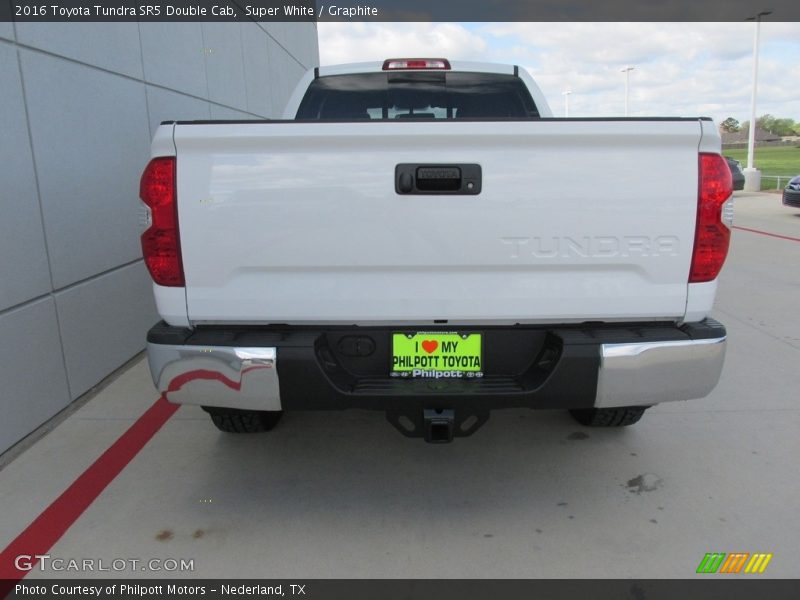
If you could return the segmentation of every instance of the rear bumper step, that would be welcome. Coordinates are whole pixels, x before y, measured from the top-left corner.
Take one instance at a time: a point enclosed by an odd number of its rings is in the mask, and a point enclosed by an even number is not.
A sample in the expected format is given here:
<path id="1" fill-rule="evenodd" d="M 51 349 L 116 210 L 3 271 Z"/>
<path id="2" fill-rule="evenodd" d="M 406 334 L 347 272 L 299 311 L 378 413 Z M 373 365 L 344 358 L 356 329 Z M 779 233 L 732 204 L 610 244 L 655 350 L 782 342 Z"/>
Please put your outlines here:
<path id="1" fill-rule="evenodd" d="M 453 409 L 481 414 L 492 409 L 518 407 L 543 408 L 579 408 L 650 405 L 668 401 L 695 399 L 707 395 L 718 383 L 725 355 L 726 331 L 720 323 L 710 319 L 680 327 L 660 323 L 562 328 L 528 327 L 478 328 L 485 332 L 486 376 L 480 380 L 404 380 L 386 377 L 389 333 L 393 330 L 385 328 L 328 329 L 264 327 L 200 328 L 193 330 L 158 324 L 148 333 L 148 359 L 155 386 L 171 402 L 239 409 L 276 411 L 281 410 L 364 408 L 400 412 Z M 354 358 L 340 354 L 341 340 L 356 334 L 374 341 L 370 356 Z"/>

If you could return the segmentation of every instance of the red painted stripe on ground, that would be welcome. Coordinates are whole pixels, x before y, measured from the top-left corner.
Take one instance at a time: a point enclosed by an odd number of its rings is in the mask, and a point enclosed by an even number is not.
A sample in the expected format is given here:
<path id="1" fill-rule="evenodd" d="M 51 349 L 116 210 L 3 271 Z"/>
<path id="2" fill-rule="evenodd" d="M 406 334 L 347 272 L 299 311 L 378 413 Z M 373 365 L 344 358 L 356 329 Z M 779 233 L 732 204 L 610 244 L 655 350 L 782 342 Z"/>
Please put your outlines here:
<path id="1" fill-rule="evenodd" d="M 777 234 L 760 230 L 743 227 L 734 225 L 732 229 L 735 229 L 749 232 L 791 241 L 800 242 L 800 238 Z"/>
<path id="2" fill-rule="evenodd" d="M 18 580 L 26 576 L 29 571 L 16 568 L 15 558 L 20 555 L 31 556 L 47 553 L 81 515 L 141 450 L 178 409 L 179 405 L 170 403 L 163 397 L 157 401 L 11 543 L 0 554 L 0 580 Z M 7 590 L 0 589 L 0 599 Z"/>

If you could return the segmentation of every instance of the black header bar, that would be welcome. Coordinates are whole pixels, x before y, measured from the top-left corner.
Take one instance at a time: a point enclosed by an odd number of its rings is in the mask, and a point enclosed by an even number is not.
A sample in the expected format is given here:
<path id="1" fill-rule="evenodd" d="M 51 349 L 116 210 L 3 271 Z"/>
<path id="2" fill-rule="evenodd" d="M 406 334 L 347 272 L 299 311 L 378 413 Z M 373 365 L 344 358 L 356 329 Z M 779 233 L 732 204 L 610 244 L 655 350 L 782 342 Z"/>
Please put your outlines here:
<path id="1" fill-rule="evenodd" d="M 760 13 L 771 12 L 763 19 L 771 21 L 800 21 L 800 2 L 793 0 L 613 0 L 458 0 L 268 0 L 91 0 L 0 0 L 0 21 L 85 22 L 139 21 L 143 22 L 186 21 L 239 21 L 250 20 L 268 22 L 336 21 L 441 22 L 569 22 L 573 21 L 640 22 L 690 21 L 699 22 L 741 22 Z"/>
<path id="2" fill-rule="evenodd" d="M 689 580 L 595 580 L 589 579 L 567 580 L 449 580 L 445 579 L 433 580 L 318 580 L 314 579 L 270 580 L 196 580 L 166 579 L 162 580 L 102 579 L 35 579 L 18 581 L 0 580 L 0 599 L 4 590 L 9 592 L 8 599 L 67 600 L 98 598 L 105 600 L 171 600 L 175 598 L 202 598 L 206 600 L 221 600 L 225 598 L 280 598 L 299 600 L 410 600 L 435 598 L 439 600 L 586 600 L 696 600 L 757 600 L 764 597 L 773 600 L 796 600 L 800 595 L 800 583 L 796 580 L 758 579 L 758 575 L 718 577 L 712 574 Z"/>

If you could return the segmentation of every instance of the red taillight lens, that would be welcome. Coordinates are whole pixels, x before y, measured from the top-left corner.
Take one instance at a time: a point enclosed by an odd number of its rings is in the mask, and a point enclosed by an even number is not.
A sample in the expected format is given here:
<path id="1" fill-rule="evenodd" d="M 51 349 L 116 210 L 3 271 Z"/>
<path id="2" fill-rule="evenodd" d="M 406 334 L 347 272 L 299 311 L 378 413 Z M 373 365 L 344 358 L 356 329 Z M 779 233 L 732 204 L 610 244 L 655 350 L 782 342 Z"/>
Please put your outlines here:
<path id="1" fill-rule="evenodd" d="M 700 283 L 714 280 L 722 268 L 728 252 L 730 237 L 730 229 L 722 220 L 723 205 L 733 193 L 732 176 L 726 160 L 718 154 L 700 153 L 699 158 L 699 186 L 696 230 L 693 254 L 689 279 L 689 283 Z"/>
<path id="2" fill-rule="evenodd" d="M 155 283 L 164 286 L 185 286 L 181 257 L 178 225 L 176 195 L 176 157 L 160 157 L 152 159 L 143 172 L 140 184 L 140 198 L 150 208 L 152 224 L 141 236 L 142 249 L 145 263 Z"/>
<path id="3" fill-rule="evenodd" d="M 387 59 L 383 64 L 382 70 L 418 70 L 422 69 L 443 70 L 449 70 L 451 67 L 448 60 L 439 58 L 432 59 L 418 58 L 412 59 Z"/>

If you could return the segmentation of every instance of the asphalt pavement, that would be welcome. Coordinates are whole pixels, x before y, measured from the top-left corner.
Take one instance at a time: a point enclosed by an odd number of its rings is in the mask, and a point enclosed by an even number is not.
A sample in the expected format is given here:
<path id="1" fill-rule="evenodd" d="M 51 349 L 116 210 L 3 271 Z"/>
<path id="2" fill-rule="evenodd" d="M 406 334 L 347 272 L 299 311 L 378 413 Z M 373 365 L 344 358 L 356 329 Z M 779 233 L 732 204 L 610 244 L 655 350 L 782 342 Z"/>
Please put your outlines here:
<path id="1" fill-rule="evenodd" d="M 0 470 L 0 548 L 6 547 L 66 490 L 88 505 L 46 552 L 53 558 L 143 561 L 113 574 L 129 577 L 430 578 L 447 577 L 688 578 L 708 552 L 762 552 L 774 555 L 762 577 L 800 577 L 799 459 L 800 449 L 800 211 L 782 207 L 778 195 L 737 193 L 731 251 L 722 276 L 713 316 L 726 325 L 730 341 L 721 383 L 707 399 L 656 406 L 635 426 L 616 430 L 584 429 L 562 411 L 499 410 L 476 435 L 442 446 L 402 437 L 376 412 L 290 413 L 270 434 L 237 436 L 219 433 L 199 408 L 180 407 L 92 502 L 74 482 L 158 400 L 143 358 L 133 362 L 89 401 Z M 109 572 L 59 571 L 38 565 L 27 577 L 108 577 Z M 191 561 L 191 571 L 152 571 L 149 560 Z M 45 535 L 30 537 L 41 546 Z"/>

